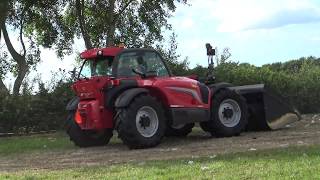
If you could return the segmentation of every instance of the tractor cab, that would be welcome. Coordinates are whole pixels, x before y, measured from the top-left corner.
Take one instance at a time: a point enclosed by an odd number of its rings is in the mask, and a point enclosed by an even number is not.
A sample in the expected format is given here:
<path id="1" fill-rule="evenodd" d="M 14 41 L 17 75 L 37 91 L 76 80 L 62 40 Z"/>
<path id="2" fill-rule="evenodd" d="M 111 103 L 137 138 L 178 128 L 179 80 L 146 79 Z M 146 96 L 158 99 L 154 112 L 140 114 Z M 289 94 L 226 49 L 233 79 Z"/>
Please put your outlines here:
<path id="1" fill-rule="evenodd" d="M 78 75 L 78 79 L 88 79 L 99 76 L 117 78 L 136 78 L 140 76 L 141 78 L 154 77 L 159 77 L 170 76 L 170 73 L 161 56 L 155 51 L 148 49 L 126 49 L 119 47 L 108 48 L 88 50 L 82 53 L 81 53 L 80 57 L 85 60 Z"/>

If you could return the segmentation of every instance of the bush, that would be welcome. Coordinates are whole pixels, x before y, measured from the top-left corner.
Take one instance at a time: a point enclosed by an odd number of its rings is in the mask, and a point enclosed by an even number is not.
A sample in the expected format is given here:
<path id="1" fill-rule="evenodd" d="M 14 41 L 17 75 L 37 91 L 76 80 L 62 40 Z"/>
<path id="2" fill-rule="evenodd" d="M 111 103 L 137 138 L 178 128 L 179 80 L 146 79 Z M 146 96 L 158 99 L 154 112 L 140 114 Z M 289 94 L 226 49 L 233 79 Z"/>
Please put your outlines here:
<path id="1" fill-rule="evenodd" d="M 21 134 L 33 132 L 53 130 L 61 129 L 64 125 L 65 120 L 66 116 L 65 106 L 69 99 L 73 96 L 70 87 L 70 83 L 61 83 L 55 88 L 53 92 L 49 92 L 43 85 L 39 84 L 39 91 L 36 95 L 26 94 L 19 96 L 15 96 L 4 94 L 0 94 L 0 133 L 6 132 L 21 133 Z"/>
<path id="2" fill-rule="evenodd" d="M 320 112 L 320 59 L 310 58 L 302 58 L 284 63 L 275 63 L 258 67 L 248 64 L 241 64 L 233 62 L 228 62 L 220 64 L 215 70 L 215 74 L 217 82 L 229 82 L 235 85 L 242 85 L 262 83 L 273 89 L 276 93 L 281 94 L 285 99 L 296 107 L 301 113 L 315 113 Z M 39 81 L 39 90 L 36 94 L 32 94 L 29 90 L 33 88 L 23 88 L 23 95 L 19 96 L 15 96 L 0 94 L 0 132 L 6 132 L 27 133 L 35 131 L 41 131 L 61 129 L 64 125 L 67 114 L 65 108 L 68 101 L 74 96 L 70 88 L 71 80 L 54 80 L 50 83 L 51 87 L 45 88 L 44 84 Z M 194 74 L 204 77 L 208 69 L 198 65 L 193 69 L 181 68 L 186 66 L 177 66 L 176 70 L 177 75 Z"/>

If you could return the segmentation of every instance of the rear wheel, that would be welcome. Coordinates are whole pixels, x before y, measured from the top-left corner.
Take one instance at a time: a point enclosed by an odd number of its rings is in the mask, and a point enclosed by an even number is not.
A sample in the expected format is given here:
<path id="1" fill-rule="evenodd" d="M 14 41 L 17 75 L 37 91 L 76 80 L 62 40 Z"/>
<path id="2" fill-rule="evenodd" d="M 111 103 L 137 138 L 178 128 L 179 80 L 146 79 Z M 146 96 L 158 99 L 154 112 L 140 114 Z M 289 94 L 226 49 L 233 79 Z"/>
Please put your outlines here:
<path id="1" fill-rule="evenodd" d="M 67 120 L 66 129 L 71 141 L 73 141 L 76 146 L 82 147 L 101 146 L 108 144 L 109 140 L 113 136 L 112 129 L 108 129 L 101 131 L 97 132 L 97 131 L 86 130 L 82 130 L 75 121 L 74 118 L 74 112 L 70 112 Z"/>
<path id="2" fill-rule="evenodd" d="M 212 112 L 210 121 L 203 123 L 201 127 L 209 132 L 213 135 L 219 137 L 228 137 L 240 134 L 245 128 L 248 122 L 247 116 L 248 112 L 246 102 L 244 98 L 240 95 L 233 91 L 225 89 L 220 91 L 214 96 L 211 109 Z"/>
<path id="3" fill-rule="evenodd" d="M 140 95 L 131 102 L 128 107 L 122 109 L 118 109 L 118 132 L 119 136 L 122 140 L 129 148 L 133 149 L 153 147 L 159 144 L 165 133 L 166 124 L 164 112 L 161 104 L 155 98 L 148 95 Z"/>
<path id="4" fill-rule="evenodd" d="M 192 128 L 194 127 L 194 123 L 187 123 L 189 124 L 184 124 L 175 126 L 171 126 L 173 125 L 167 127 L 165 136 L 171 136 L 182 137 L 187 136 L 191 131 L 192 133 Z"/>

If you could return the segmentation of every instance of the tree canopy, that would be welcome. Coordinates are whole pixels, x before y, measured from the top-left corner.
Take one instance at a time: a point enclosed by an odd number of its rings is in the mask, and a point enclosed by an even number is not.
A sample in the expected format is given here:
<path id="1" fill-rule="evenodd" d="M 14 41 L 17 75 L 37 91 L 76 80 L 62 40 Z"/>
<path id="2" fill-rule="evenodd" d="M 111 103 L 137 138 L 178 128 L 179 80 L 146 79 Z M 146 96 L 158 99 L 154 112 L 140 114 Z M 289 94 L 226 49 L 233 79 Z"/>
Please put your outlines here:
<path id="1" fill-rule="evenodd" d="M 163 39 L 162 32 L 165 29 L 172 29 L 167 20 L 172 14 L 176 10 L 175 0 L 161 0 L 157 1 L 151 0 L 106 0 L 102 1 L 88 0 L 66 0 L 55 2 L 48 8 L 41 7 L 48 16 L 42 18 L 40 22 L 35 22 L 30 28 L 29 34 L 34 33 L 39 44 L 49 48 L 54 44 L 60 58 L 71 50 L 74 42 L 74 36 L 83 40 L 86 48 L 111 46 L 120 42 L 124 43 L 129 47 L 150 47 L 155 41 L 159 41 Z M 180 3 L 186 3 L 186 0 L 176 2 Z M 40 14 L 35 12 L 35 15 Z"/>
<path id="2" fill-rule="evenodd" d="M 161 0 L 157 1 L 151 0 L 105 0 L 101 1 L 89 0 L 57 0 L 53 1 L 39 0 L 3 0 L 0 4 L 0 34 L 0 38 L 5 40 L 6 47 L 11 56 L 9 58 L 5 53 L 0 55 L 1 60 L 0 71 L 0 90 L 8 92 L 2 80 L 7 72 L 13 73 L 16 77 L 13 90 L 14 94 L 18 94 L 24 78 L 31 68 L 36 66 L 40 59 L 40 47 L 55 49 L 57 56 L 62 57 L 73 52 L 73 45 L 76 38 L 83 39 L 86 48 L 111 46 L 118 43 L 123 42 L 129 47 L 151 47 L 155 42 L 163 39 L 162 33 L 164 29 L 171 29 L 168 19 L 176 9 L 176 3 L 186 3 L 186 0 Z M 19 32 L 19 41 L 21 48 L 14 47 L 9 35 L 13 31 L 8 31 L 8 27 L 15 32 Z"/>

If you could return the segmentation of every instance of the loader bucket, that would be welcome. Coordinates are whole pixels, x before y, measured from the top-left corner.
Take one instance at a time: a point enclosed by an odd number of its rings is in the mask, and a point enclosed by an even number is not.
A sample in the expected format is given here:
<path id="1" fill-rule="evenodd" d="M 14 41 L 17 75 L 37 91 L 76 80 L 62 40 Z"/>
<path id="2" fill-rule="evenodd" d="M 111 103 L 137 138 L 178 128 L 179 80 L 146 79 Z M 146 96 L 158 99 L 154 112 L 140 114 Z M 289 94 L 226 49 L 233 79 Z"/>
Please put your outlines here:
<path id="1" fill-rule="evenodd" d="M 242 86 L 230 87 L 230 89 L 234 90 L 245 98 L 248 106 L 249 116 L 247 130 L 255 131 L 262 130 L 275 130 L 284 127 L 289 124 L 297 121 L 301 119 L 300 113 L 292 106 L 288 103 L 281 97 L 272 92 L 270 89 L 266 88 L 264 84 L 257 84 L 255 85 L 250 85 Z"/>

